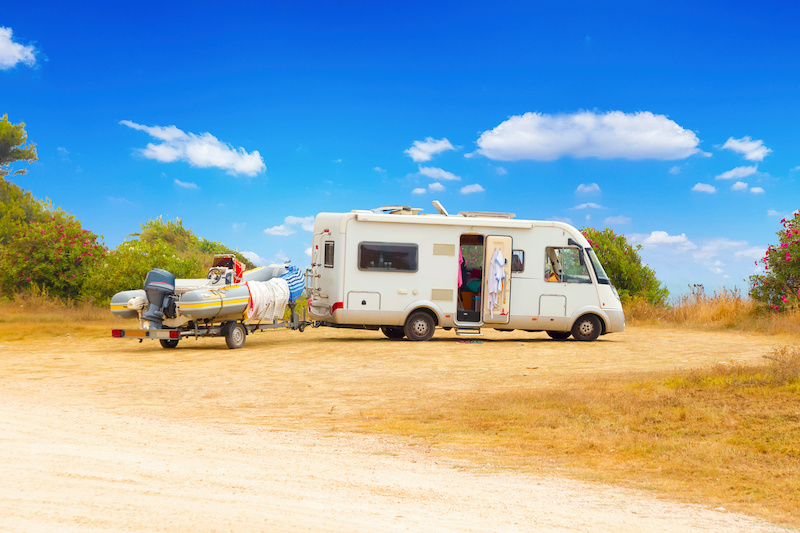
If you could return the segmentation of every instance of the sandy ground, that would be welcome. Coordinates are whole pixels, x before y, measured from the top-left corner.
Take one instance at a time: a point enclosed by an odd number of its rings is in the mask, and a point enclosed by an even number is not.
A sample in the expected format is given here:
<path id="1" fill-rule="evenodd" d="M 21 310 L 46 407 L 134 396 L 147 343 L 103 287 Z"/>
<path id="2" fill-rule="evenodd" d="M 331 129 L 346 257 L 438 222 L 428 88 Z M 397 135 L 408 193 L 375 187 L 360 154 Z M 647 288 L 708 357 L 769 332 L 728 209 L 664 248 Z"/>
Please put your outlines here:
<path id="1" fill-rule="evenodd" d="M 793 340 L 737 333 L 707 333 L 630 327 L 625 333 L 606 336 L 596 343 L 554 342 L 539 334 L 489 332 L 481 343 L 465 343 L 443 331 L 427 344 L 384 340 L 379 333 L 334 330 L 272 331 L 250 336 L 242 350 L 227 350 L 222 339 L 183 340 L 176 350 L 163 350 L 157 344 L 113 339 L 76 339 L 66 336 L 42 342 L 0 342 L 0 531 L 618 531 L 786 531 L 755 519 L 717 509 L 661 501 L 648 494 L 549 476 L 502 472 L 490 467 L 443 458 L 439 452 L 410 441 L 348 432 L 348 421 L 378 411 L 413 409 L 434 395 L 525 387 L 554 387 L 578 374 L 600 375 L 756 359 Z"/>

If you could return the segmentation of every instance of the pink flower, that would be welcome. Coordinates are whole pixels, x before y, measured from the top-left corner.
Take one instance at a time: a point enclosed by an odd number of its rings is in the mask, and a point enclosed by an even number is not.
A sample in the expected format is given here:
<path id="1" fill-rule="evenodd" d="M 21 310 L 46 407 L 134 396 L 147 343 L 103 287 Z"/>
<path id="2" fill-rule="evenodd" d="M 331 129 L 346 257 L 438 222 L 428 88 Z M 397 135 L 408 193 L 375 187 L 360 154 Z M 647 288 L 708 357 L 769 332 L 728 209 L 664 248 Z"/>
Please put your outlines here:
<path id="1" fill-rule="evenodd" d="M 791 260 L 791 256 L 789 251 L 787 251 L 786 254 L 786 261 L 790 261 Z"/>
<path id="2" fill-rule="evenodd" d="M 787 299 L 786 295 L 781 295 L 781 298 L 784 303 L 788 303 L 788 297 Z"/>

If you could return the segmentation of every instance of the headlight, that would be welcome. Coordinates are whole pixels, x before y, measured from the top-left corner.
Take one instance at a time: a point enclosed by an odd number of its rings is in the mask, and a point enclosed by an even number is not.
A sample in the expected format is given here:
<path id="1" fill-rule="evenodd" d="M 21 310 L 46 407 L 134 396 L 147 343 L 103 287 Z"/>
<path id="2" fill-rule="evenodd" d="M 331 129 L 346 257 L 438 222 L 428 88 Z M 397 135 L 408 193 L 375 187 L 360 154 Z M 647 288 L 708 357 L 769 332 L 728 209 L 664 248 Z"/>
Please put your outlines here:
<path id="1" fill-rule="evenodd" d="M 619 301 L 621 301 L 619 294 L 616 288 L 612 285 L 611 284 L 611 288 L 613 293 L 618 300 Z"/>

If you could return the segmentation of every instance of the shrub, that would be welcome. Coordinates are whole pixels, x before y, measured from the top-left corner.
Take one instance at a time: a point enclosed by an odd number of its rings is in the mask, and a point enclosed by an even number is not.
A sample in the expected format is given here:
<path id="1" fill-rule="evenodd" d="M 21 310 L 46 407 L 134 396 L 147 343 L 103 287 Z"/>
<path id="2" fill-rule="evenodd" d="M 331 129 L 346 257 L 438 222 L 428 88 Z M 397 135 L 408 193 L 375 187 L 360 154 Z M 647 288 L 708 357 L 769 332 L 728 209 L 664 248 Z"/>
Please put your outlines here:
<path id="1" fill-rule="evenodd" d="M 754 300 L 765 304 L 777 311 L 784 311 L 791 308 L 797 308 L 800 301 L 800 211 L 797 211 L 791 220 L 782 219 L 780 224 L 784 227 L 777 232 L 779 239 L 779 244 L 775 246 L 770 245 L 762 259 L 755 264 L 761 262 L 765 270 L 764 274 L 758 274 L 750 277 L 751 288 L 750 295 Z"/>
<path id="2" fill-rule="evenodd" d="M 665 306 L 669 296 L 669 292 L 656 277 L 654 271 L 644 263 L 638 253 L 642 245 L 631 246 L 623 235 L 616 235 L 612 230 L 607 228 L 601 231 L 591 228 L 582 228 L 582 232 L 594 249 L 611 281 L 618 291 L 623 304 L 643 300 L 655 306 Z"/>

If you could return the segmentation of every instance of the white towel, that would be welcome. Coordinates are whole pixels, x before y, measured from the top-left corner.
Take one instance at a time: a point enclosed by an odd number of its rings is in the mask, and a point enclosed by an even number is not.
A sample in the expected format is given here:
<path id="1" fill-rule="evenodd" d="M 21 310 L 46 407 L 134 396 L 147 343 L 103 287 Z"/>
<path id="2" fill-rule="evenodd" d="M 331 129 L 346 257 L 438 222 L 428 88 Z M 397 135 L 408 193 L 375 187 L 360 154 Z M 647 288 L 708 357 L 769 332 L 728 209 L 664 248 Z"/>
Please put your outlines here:
<path id="1" fill-rule="evenodd" d="M 272 296 L 265 283 L 257 281 L 248 281 L 246 284 L 250 295 L 246 315 L 246 320 L 262 320 L 266 318 L 266 312 L 268 307 L 272 301 Z"/>

